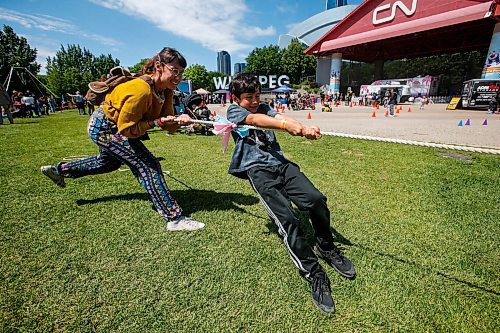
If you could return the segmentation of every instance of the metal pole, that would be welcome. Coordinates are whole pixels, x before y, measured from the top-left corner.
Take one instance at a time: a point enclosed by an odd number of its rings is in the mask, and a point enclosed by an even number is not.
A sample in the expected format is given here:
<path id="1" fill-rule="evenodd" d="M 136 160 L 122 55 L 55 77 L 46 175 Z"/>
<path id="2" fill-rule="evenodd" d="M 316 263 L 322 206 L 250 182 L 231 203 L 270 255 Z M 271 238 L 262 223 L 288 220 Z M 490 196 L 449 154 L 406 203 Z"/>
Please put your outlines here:
<path id="1" fill-rule="evenodd" d="M 25 70 L 39 83 L 53 95 L 53 97 L 57 97 L 50 89 L 39 80 L 38 79 L 35 75 L 31 73 L 28 69 L 24 67 Z"/>
<path id="2" fill-rule="evenodd" d="M 12 66 L 9 74 L 7 78 L 6 79 L 7 84 L 5 90 L 8 94 L 8 90 L 10 83 L 10 79 L 11 81 L 12 74 L 14 67 L 13 68 Z M 4 85 L 5 87 L 5 83 L 4 81 Z"/>

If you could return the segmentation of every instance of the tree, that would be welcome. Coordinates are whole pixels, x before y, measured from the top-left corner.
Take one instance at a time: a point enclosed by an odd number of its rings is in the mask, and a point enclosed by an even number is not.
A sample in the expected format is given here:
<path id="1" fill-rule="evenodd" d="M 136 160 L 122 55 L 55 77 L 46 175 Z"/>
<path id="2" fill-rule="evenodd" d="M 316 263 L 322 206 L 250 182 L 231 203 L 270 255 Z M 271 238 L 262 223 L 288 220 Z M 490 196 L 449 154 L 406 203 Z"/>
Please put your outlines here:
<path id="1" fill-rule="evenodd" d="M 131 73 L 139 73 L 141 71 L 144 64 L 147 60 L 150 60 L 147 58 L 143 58 L 145 59 L 142 59 L 136 64 L 128 68 Z"/>
<path id="2" fill-rule="evenodd" d="M 281 61 L 283 72 L 289 76 L 291 83 L 300 83 L 302 78 L 309 76 L 314 76 L 316 71 L 316 58 L 311 55 L 306 55 L 304 52 L 305 47 L 299 42 L 297 38 L 294 38 L 290 44 L 283 52 Z"/>
<path id="3" fill-rule="evenodd" d="M 444 54 L 418 58 L 397 60 L 385 64 L 384 73 L 384 78 L 408 78 L 427 75 L 436 76 L 441 76 L 441 80 L 438 94 L 446 95 L 458 92 L 461 88 L 463 82 L 467 80 L 480 77 L 486 55 L 486 50 L 481 51 L 472 51 L 448 54 Z"/>
<path id="4" fill-rule="evenodd" d="M 282 62 L 282 52 L 278 45 L 270 45 L 262 48 L 256 48 L 250 52 L 246 59 L 247 65 L 245 72 L 251 73 L 255 75 L 278 75 L 283 73 Z"/>
<path id="5" fill-rule="evenodd" d="M 37 48 L 31 48 L 26 38 L 18 36 L 10 26 L 4 25 L 3 29 L 0 33 L 0 76 L 2 84 L 9 74 L 12 66 L 26 67 L 32 74 L 37 74 L 42 66 L 36 62 L 37 52 Z M 33 91 L 35 87 L 31 79 L 22 82 L 13 77 L 9 89 L 22 90 L 29 90 Z"/>
<path id="6" fill-rule="evenodd" d="M 208 72 L 204 65 L 194 64 L 185 69 L 184 76 L 186 80 L 191 80 L 193 89 L 194 90 L 201 88 L 207 89 L 210 85 L 210 78 L 207 76 Z"/>
<path id="7" fill-rule="evenodd" d="M 108 73 L 110 69 L 120 64 L 119 59 L 113 59 L 111 55 L 101 55 L 97 57 L 93 55 L 90 51 L 77 45 L 68 45 L 66 49 L 63 45 L 53 58 L 47 57 L 47 81 L 49 89 L 58 95 L 62 95 L 66 93 L 73 93 L 77 90 L 84 94 L 87 90 L 88 82 L 97 80 Z"/>

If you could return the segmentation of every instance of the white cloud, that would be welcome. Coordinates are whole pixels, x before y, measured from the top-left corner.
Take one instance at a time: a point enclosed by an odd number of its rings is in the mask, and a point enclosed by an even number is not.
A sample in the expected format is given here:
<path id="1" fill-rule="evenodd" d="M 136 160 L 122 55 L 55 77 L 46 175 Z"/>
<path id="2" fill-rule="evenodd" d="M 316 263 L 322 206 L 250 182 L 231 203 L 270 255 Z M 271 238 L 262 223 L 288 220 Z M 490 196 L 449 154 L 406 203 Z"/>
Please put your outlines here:
<path id="1" fill-rule="evenodd" d="M 261 36 L 268 36 L 276 34 L 274 27 L 270 26 L 265 28 L 257 27 L 246 23 L 245 15 L 250 11 L 243 0 L 207 0 L 203 1 L 189 0 L 180 1 L 168 0 L 89 0 L 96 4 L 111 9 L 117 10 L 131 16 L 140 18 L 150 22 L 160 29 L 194 41 L 206 48 L 213 51 L 225 50 L 229 52 L 236 52 L 252 47 L 243 41 Z"/>
<path id="2" fill-rule="evenodd" d="M 297 3 L 291 3 L 288 1 L 285 3 L 276 5 L 276 10 L 280 13 L 284 14 L 291 13 L 295 13 L 299 8 L 299 4 Z"/>
<path id="3" fill-rule="evenodd" d="M 89 33 L 80 29 L 69 21 L 64 19 L 47 15 L 34 15 L 18 12 L 0 7 L 0 20 L 3 20 L 17 23 L 29 29 L 40 29 L 40 30 L 57 32 L 72 35 L 77 35 L 85 37 L 85 38 L 97 41 L 104 45 L 115 46 L 121 44 L 121 43 L 111 38 L 92 33 Z"/>

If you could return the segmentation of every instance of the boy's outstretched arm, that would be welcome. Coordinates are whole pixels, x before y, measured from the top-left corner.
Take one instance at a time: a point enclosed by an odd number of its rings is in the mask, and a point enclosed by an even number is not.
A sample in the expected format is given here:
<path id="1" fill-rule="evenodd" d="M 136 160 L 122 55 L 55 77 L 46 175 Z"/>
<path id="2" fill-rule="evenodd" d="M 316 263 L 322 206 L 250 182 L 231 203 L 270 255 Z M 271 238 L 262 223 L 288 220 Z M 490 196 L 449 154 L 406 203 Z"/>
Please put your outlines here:
<path id="1" fill-rule="evenodd" d="M 303 136 L 309 139 L 315 140 L 320 138 L 321 134 L 319 128 L 315 126 L 305 126 L 295 119 L 287 116 L 281 115 L 276 115 L 276 117 L 272 117 L 264 114 L 249 114 L 245 119 L 244 123 L 248 125 L 272 129 L 279 129 L 286 130 L 290 134 L 296 136 Z"/>

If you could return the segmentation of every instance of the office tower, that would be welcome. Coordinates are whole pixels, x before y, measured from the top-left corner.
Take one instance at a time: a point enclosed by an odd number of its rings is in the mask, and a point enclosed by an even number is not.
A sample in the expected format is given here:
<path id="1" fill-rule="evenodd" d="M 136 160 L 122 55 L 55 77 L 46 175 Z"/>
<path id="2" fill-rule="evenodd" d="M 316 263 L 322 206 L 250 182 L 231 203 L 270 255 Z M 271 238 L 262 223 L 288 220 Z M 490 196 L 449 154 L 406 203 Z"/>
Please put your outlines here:
<path id="1" fill-rule="evenodd" d="M 236 63 L 235 62 L 234 67 L 233 75 L 235 75 L 244 71 L 247 66 L 247 64 L 245 63 Z"/>
<path id="2" fill-rule="evenodd" d="M 326 0 L 326 10 L 343 6 L 347 5 L 347 0 Z"/>
<path id="3" fill-rule="evenodd" d="M 231 61 L 230 54 L 226 51 L 219 51 L 217 55 L 217 71 L 220 72 L 225 73 L 225 74 L 230 76 L 231 74 Z"/>

